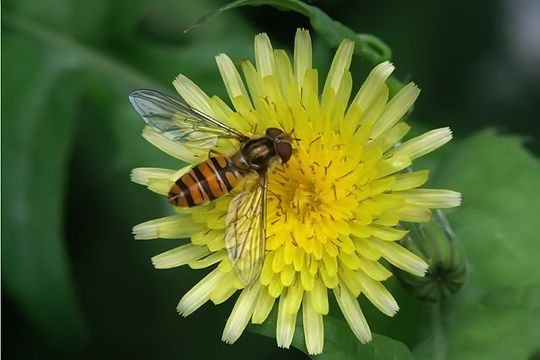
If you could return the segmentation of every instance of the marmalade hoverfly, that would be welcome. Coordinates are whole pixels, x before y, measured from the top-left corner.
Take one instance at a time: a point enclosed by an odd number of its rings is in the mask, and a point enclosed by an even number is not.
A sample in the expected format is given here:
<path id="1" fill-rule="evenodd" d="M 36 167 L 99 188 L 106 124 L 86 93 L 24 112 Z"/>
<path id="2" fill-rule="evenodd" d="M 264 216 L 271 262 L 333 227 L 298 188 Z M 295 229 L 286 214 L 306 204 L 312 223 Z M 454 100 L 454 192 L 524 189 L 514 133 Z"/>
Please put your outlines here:
<path id="1" fill-rule="evenodd" d="M 245 285 L 250 285 L 258 278 L 264 262 L 266 234 L 266 208 L 267 174 L 271 163 L 278 161 L 285 163 L 289 160 L 293 152 L 290 135 L 277 128 L 268 128 L 262 136 L 250 137 L 226 125 L 178 100 L 153 90 L 138 90 L 130 93 L 129 100 L 146 124 L 168 139 L 187 145 L 211 151 L 219 139 L 237 139 L 240 149 L 230 157 L 222 155 L 213 156 L 194 166 L 186 173 L 176 180 L 169 192 L 169 201 L 173 206 L 190 207 L 207 203 L 229 192 L 247 175 L 253 174 L 258 177 L 250 188 L 237 194 L 230 202 L 226 218 L 225 241 L 229 258 L 240 281 Z"/>

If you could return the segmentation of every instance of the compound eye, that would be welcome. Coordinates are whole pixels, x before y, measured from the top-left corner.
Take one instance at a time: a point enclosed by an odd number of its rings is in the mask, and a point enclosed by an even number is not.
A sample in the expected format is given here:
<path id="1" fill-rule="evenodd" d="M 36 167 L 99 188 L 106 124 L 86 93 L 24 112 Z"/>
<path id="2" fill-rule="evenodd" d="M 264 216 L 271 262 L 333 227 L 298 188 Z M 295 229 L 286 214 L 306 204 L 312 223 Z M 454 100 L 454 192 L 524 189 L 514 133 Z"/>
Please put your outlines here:
<path id="1" fill-rule="evenodd" d="M 266 131 L 266 135 L 271 138 L 274 139 L 283 134 L 283 132 L 281 129 L 275 128 L 268 128 Z"/>
<path id="2" fill-rule="evenodd" d="M 279 141 L 275 146 L 277 154 L 279 155 L 282 161 L 282 163 L 284 163 L 288 162 L 292 155 L 292 146 L 289 142 L 283 141 Z"/>

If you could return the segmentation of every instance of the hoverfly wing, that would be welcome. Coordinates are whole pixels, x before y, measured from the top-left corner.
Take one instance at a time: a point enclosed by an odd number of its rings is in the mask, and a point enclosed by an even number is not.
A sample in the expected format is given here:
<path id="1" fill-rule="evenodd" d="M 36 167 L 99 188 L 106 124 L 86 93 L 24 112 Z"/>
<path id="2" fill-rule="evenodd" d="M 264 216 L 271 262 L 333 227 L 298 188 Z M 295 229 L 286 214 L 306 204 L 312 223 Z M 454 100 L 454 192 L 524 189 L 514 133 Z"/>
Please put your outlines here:
<path id="1" fill-rule="evenodd" d="M 136 90 L 129 95 L 130 102 L 148 126 L 154 129 L 166 137 L 174 141 L 178 141 L 190 145 L 200 147 L 209 148 L 214 146 L 219 138 L 231 138 L 244 139 L 245 137 L 242 133 L 195 109 L 184 103 L 169 96 L 153 90 Z"/>
<path id="2" fill-rule="evenodd" d="M 237 276 L 242 283 L 247 286 L 257 280 L 262 269 L 265 254 L 266 232 L 266 200 L 267 174 L 265 173 L 258 178 L 256 183 L 247 191 L 243 191 L 233 198 L 229 206 L 226 221 L 226 231 L 225 240 L 229 258 Z"/>

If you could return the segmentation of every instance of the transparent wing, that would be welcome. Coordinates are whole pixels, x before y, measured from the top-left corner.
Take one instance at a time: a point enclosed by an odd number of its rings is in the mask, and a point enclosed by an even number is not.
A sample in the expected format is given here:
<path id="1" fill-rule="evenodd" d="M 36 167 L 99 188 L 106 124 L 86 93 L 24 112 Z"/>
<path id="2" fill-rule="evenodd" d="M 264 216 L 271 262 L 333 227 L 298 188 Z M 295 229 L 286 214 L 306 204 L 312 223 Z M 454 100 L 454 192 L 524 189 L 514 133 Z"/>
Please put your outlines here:
<path id="1" fill-rule="evenodd" d="M 255 184 L 248 191 L 244 191 L 237 195 L 230 203 L 226 220 L 226 233 L 225 240 L 229 258 L 238 277 L 243 284 L 247 286 L 257 280 L 262 269 L 265 252 L 266 230 L 266 200 L 267 174 L 265 173 L 260 176 Z"/>
<path id="2" fill-rule="evenodd" d="M 146 123 L 146 124 L 159 132 L 164 136 L 174 141 L 178 141 L 190 146 L 195 146 L 199 148 L 210 148 L 214 146 L 219 138 L 236 138 L 240 140 L 245 139 L 244 135 L 236 130 L 201 112 L 180 101 L 159 92 L 152 90 L 136 90 L 129 95 L 129 100 L 135 109 Z"/>

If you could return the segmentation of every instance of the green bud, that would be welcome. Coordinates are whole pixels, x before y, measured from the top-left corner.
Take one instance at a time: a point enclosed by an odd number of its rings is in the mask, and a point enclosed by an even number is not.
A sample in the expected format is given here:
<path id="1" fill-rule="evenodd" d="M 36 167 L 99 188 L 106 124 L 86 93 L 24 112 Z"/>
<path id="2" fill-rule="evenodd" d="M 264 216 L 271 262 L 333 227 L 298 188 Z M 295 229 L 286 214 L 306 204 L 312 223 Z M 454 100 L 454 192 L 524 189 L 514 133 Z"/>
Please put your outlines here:
<path id="1" fill-rule="evenodd" d="M 426 261 L 429 265 L 426 275 L 422 277 L 410 274 L 402 270 L 395 268 L 395 273 L 397 277 L 410 293 L 422 300 L 433 302 L 438 302 L 459 291 L 466 279 L 467 268 L 463 253 L 445 216 L 441 211 L 436 210 L 431 221 L 427 223 L 404 223 L 400 225 L 410 233 L 399 243 Z"/>

